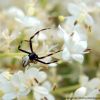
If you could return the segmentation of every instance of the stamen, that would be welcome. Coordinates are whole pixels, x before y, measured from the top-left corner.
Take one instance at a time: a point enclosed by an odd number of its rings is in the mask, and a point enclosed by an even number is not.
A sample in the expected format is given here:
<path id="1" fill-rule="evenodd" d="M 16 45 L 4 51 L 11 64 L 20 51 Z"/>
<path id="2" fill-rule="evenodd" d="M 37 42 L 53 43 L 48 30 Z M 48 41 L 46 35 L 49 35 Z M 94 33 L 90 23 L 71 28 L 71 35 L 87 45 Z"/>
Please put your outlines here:
<path id="1" fill-rule="evenodd" d="M 39 82 L 35 77 L 34 79 L 37 84 L 39 84 Z"/>
<path id="2" fill-rule="evenodd" d="M 47 97 L 44 97 L 44 100 L 48 100 Z"/>
<path id="3" fill-rule="evenodd" d="M 92 49 L 87 49 L 83 52 L 85 53 L 89 53 L 91 50 Z"/>
<path id="4" fill-rule="evenodd" d="M 74 27 L 78 22 L 77 19 L 74 23 Z"/>
<path id="5" fill-rule="evenodd" d="M 91 26 L 88 27 L 88 28 L 90 32 L 92 31 Z"/>
<path id="6" fill-rule="evenodd" d="M 57 85 L 55 83 L 52 90 L 55 91 L 57 87 Z"/>
<path id="7" fill-rule="evenodd" d="M 73 32 L 70 34 L 71 38 L 74 34 L 74 32 Z"/>
<path id="8" fill-rule="evenodd" d="M 40 67 L 39 70 L 39 71 L 43 71 L 48 69 L 48 66 L 42 66 L 44 67 Z"/>

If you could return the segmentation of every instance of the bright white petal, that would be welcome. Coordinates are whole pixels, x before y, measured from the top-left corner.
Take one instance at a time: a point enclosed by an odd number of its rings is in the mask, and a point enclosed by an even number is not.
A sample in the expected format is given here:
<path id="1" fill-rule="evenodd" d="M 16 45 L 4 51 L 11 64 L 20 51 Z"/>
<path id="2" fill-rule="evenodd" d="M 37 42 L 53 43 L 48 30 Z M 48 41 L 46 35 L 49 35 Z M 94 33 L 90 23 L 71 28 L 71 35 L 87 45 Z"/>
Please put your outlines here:
<path id="1" fill-rule="evenodd" d="M 98 89 L 96 89 L 92 91 L 85 97 L 89 98 L 87 97 L 92 97 L 95 98 L 91 100 L 96 100 L 96 97 L 99 93 L 100 95 L 100 90 Z"/>
<path id="2" fill-rule="evenodd" d="M 15 85 L 20 85 L 24 80 L 24 73 L 22 71 L 18 71 L 18 72 L 14 74 L 11 80 L 11 81 L 14 85 L 17 84 Z"/>
<path id="3" fill-rule="evenodd" d="M 9 93 L 13 91 L 14 91 L 13 88 L 12 84 L 10 83 L 12 82 L 7 82 L 0 84 L 1 87 L 0 87 L 4 93 Z"/>
<path id="4" fill-rule="evenodd" d="M 16 98 L 16 94 L 14 93 L 8 93 L 3 96 L 3 100 L 12 100 Z"/>
<path id="5" fill-rule="evenodd" d="M 34 90 L 34 96 L 36 100 L 40 100 L 44 98 L 45 97 L 49 100 L 55 100 L 53 96 L 50 94 L 49 94 L 47 89 L 43 87 L 38 86 L 34 88 L 37 88 L 35 89 Z"/>
<path id="6" fill-rule="evenodd" d="M 81 10 L 78 5 L 71 3 L 69 4 L 68 5 L 68 9 L 69 13 L 75 16 L 79 15 L 81 11 Z"/>
<path id="7" fill-rule="evenodd" d="M 55 98 L 50 94 L 49 94 L 46 96 L 48 100 L 55 100 Z"/>
<path id="8" fill-rule="evenodd" d="M 80 37 L 82 41 L 83 39 L 83 41 L 88 39 L 87 38 L 86 30 L 82 28 L 78 23 L 76 26 L 75 24 L 74 30 L 76 30 L 76 31 Z"/>
<path id="9" fill-rule="evenodd" d="M 92 16 L 90 16 L 89 13 L 85 19 L 85 23 L 90 26 L 93 26 L 94 22 Z"/>
<path id="10" fill-rule="evenodd" d="M 78 53 L 76 54 L 80 53 L 78 54 L 84 54 L 84 52 L 87 48 L 87 41 L 78 41 L 80 42 L 76 42 L 73 46 L 72 49 L 73 53 Z"/>
<path id="11" fill-rule="evenodd" d="M 66 61 L 70 60 L 71 56 L 69 50 L 67 48 L 66 46 L 62 52 L 62 58 L 65 62 Z"/>
<path id="12" fill-rule="evenodd" d="M 43 97 L 44 96 L 36 92 L 34 92 L 34 96 L 35 100 L 41 100 Z"/>
<path id="13" fill-rule="evenodd" d="M 43 82 L 47 77 L 47 74 L 45 72 L 41 71 L 38 73 L 38 78 L 39 82 Z"/>
<path id="14" fill-rule="evenodd" d="M 31 69 L 26 70 L 25 75 L 27 79 L 34 79 L 35 78 L 40 82 L 44 81 L 47 77 L 46 73 L 42 71 L 37 70 L 39 69 L 33 68 L 29 68 Z"/>
<path id="15" fill-rule="evenodd" d="M 88 88 L 93 89 L 98 88 L 100 85 L 100 79 L 98 78 L 94 78 L 91 80 L 86 84 Z"/>
<path id="16" fill-rule="evenodd" d="M 74 24 L 76 20 L 76 17 L 74 16 L 70 16 L 66 18 L 65 23 L 64 21 L 65 27 L 64 28 L 66 29 L 67 33 L 70 33 L 71 35 L 73 28 L 74 30 L 75 25 Z"/>
<path id="17" fill-rule="evenodd" d="M 49 90 L 47 91 L 51 91 L 52 87 L 49 81 L 45 81 L 47 82 L 44 82 L 42 86 L 46 88 L 47 89 Z"/>
<path id="18" fill-rule="evenodd" d="M 47 66 L 51 67 L 56 67 L 57 65 L 57 63 L 52 63 Z"/>
<path id="19" fill-rule="evenodd" d="M 100 2 L 96 2 L 96 5 L 99 9 L 100 7 Z"/>
<path id="20" fill-rule="evenodd" d="M 13 7 L 9 8 L 6 12 L 8 16 L 13 17 L 20 17 L 24 16 L 24 12 L 20 9 L 16 7 Z"/>
<path id="21" fill-rule="evenodd" d="M 0 75 L 0 83 L 4 83 L 2 82 L 6 83 L 9 79 L 10 81 L 10 79 L 12 75 L 8 72 L 4 71 L 6 72 L 2 72 Z"/>
<path id="22" fill-rule="evenodd" d="M 62 35 L 64 39 L 64 41 L 68 41 L 69 40 L 69 36 L 65 30 L 59 25 L 58 27 L 62 33 Z"/>
<path id="23" fill-rule="evenodd" d="M 80 87 L 82 88 L 77 89 L 74 94 L 75 97 L 82 97 L 86 95 L 86 93 L 87 89 L 84 87 Z"/>
<path id="24" fill-rule="evenodd" d="M 38 19 L 34 17 L 25 16 L 23 17 L 16 18 L 16 22 L 17 21 L 23 25 L 25 27 L 36 27 L 42 25 L 42 24 Z"/>
<path id="25" fill-rule="evenodd" d="M 30 78 L 35 77 L 38 75 L 36 74 L 40 71 L 36 68 L 29 68 L 29 69 L 25 71 L 25 73 L 26 77 Z"/>
<path id="26" fill-rule="evenodd" d="M 47 39 L 47 36 L 45 34 L 41 33 L 40 35 L 39 33 L 38 40 L 43 41 Z"/>
<path id="27" fill-rule="evenodd" d="M 45 95 L 49 94 L 49 93 L 47 89 L 41 86 L 34 86 L 33 88 L 35 93 L 36 91 L 38 94 Z"/>
<path id="28" fill-rule="evenodd" d="M 84 59 L 83 55 L 79 54 L 72 54 L 72 58 L 76 61 L 80 63 L 82 63 Z"/>
<path id="29" fill-rule="evenodd" d="M 79 42 L 81 39 L 77 31 L 72 32 L 74 33 L 72 37 L 72 40 L 76 42 Z"/>

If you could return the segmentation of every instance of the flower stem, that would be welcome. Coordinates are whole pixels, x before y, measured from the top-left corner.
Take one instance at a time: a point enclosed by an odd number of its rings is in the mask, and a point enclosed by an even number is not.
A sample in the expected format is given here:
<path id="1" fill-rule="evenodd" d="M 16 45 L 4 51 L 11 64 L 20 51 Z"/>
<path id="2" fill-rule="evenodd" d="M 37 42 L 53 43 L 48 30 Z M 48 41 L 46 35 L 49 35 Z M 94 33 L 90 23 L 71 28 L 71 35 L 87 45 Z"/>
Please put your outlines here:
<path id="1" fill-rule="evenodd" d="M 26 55 L 23 53 L 0 53 L 0 58 L 7 57 L 12 57 L 13 58 L 14 57 L 18 57 Z"/>
<path id="2" fill-rule="evenodd" d="M 56 89 L 53 93 L 56 94 L 60 94 L 66 92 L 70 92 L 75 90 L 81 86 L 78 84 L 77 85 L 66 87 Z"/>

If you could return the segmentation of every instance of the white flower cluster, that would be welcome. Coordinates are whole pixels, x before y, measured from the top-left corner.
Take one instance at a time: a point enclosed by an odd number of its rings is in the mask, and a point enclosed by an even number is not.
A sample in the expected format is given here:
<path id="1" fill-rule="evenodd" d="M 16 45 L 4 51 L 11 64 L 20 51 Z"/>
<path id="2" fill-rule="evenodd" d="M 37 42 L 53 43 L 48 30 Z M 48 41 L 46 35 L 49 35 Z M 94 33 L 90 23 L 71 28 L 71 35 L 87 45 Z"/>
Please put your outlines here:
<path id="1" fill-rule="evenodd" d="M 8 16 L 9 18 L 13 18 L 15 21 L 19 22 L 22 26 L 26 28 L 29 27 L 34 27 L 41 26 L 42 25 L 41 21 L 37 18 L 33 16 L 31 16 L 25 15 L 24 11 L 19 8 L 15 7 L 10 7 L 10 8 L 4 11 L 4 14 Z"/>
<path id="2" fill-rule="evenodd" d="M 73 31 L 73 33 L 71 34 L 66 34 L 66 33 L 61 27 L 60 25 L 59 28 L 63 33 L 64 43 L 64 49 L 62 53 L 62 56 L 63 60 L 67 61 L 74 60 L 79 62 L 82 63 L 84 58 L 83 55 L 84 54 L 88 52 L 86 52 L 87 46 L 87 41 L 85 40 L 81 40 L 81 38 L 80 38 L 78 33 L 76 32 L 78 31 Z"/>
<path id="3" fill-rule="evenodd" d="M 70 61 L 74 60 L 80 63 L 82 63 L 84 59 L 84 55 L 83 57 L 84 54 L 89 52 L 90 49 L 87 49 L 87 33 L 92 31 L 93 24 L 93 20 L 91 16 L 89 14 L 89 10 L 85 3 L 82 3 L 78 5 L 72 3 L 68 5 L 68 10 L 71 15 L 72 16 L 65 17 L 65 21 L 64 26 L 63 24 L 64 30 L 61 25 L 58 26 L 59 30 L 59 33 L 60 37 L 62 35 L 64 42 L 63 48 L 64 48 L 63 52 L 62 53 L 62 57 L 64 61 Z"/>
<path id="4" fill-rule="evenodd" d="M 96 97 L 99 93 L 100 95 L 100 88 L 99 90 L 100 83 L 100 79 L 98 78 L 94 78 L 90 80 L 89 79 L 87 76 L 83 75 L 80 77 L 80 81 L 81 87 L 76 90 L 70 98 L 72 98 L 72 100 L 77 100 L 75 99 L 79 100 L 83 99 L 81 100 L 88 100 L 86 99 L 91 100 L 91 99 L 94 100 L 96 99 Z M 65 100 L 69 100 L 71 99 L 67 99 Z M 97 97 L 99 100 L 100 98 Z"/>
<path id="5" fill-rule="evenodd" d="M 29 93 L 32 92 L 33 96 L 34 99 L 37 100 L 54 100 L 54 98 L 50 93 L 51 88 L 52 90 L 51 85 L 48 81 L 45 81 L 47 77 L 46 73 L 42 71 L 38 71 L 40 70 L 36 68 L 30 68 L 26 70 L 24 71 L 26 72 L 20 71 L 17 72 L 13 75 L 8 72 L 4 72 L 0 74 L 0 91 L 3 93 L 2 100 L 11 100 L 15 99 L 22 100 L 19 98 L 26 96 L 28 96 Z"/>

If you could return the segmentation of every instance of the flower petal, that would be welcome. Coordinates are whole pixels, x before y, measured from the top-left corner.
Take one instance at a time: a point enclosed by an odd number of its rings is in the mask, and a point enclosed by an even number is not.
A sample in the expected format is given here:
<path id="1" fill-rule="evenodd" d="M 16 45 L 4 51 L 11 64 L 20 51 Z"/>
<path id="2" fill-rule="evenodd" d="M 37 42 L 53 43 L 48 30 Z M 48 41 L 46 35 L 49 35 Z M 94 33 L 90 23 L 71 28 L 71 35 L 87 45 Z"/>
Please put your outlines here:
<path id="1" fill-rule="evenodd" d="M 64 47 L 64 50 L 62 52 L 62 57 L 64 61 L 66 61 L 70 60 L 71 56 L 69 51 L 67 47 Z"/>
<path id="2" fill-rule="evenodd" d="M 61 35 L 63 36 L 64 40 L 64 41 L 68 41 L 69 40 L 69 36 L 65 30 L 59 25 L 58 27 L 62 33 Z"/>
<path id="3" fill-rule="evenodd" d="M 24 16 L 24 12 L 20 9 L 16 7 L 10 7 L 7 11 L 6 9 L 6 14 L 11 17 L 20 17 Z"/>
<path id="4" fill-rule="evenodd" d="M 90 26 L 93 26 L 94 21 L 92 17 L 93 16 L 91 16 L 88 14 L 85 19 L 85 23 Z"/>
<path id="5" fill-rule="evenodd" d="M 36 27 L 42 25 L 42 24 L 38 19 L 34 17 L 24 16 L 25 17 L 21 17 L 14 19 L 23 25 L 25 27 Z"/>
<path id="6" fill-rule="evenodd" d="M 75 16 L 79 15 L 81 11 L 81 10 L 78 5 L 71 3 L 69 4 L 68 5 L 68 9 L 69 13 Z"/>
<path id="7" fill-rule="evenodd" d="M 82 97 L 86 95 L 86 93 L 87 89 L 85 87 L 81 87 L 75 91 L 74 96 L 77 97 Z"/>
<path id="8" fill-rule="evenodd" d="M 74 54 L 75 53 L 84 54 L 84 52 L 87 48 L 87 41 L 79 41 L 81 42 L 77 42 L 73 45 L 72 49 Z"/>
<path id="9" fill-rule="evenodd" d="M 72 58 L 76 61 L 80 63 L 82 63 L 84 59 L 83 55 L 79 54 L 72 54 Z"/>
<path id="10" fill-rule="evenodd" d="M 45 81 L 47 82 L 44 82 L 42 86 L 48 89 L 49 92 L 52 88 L 52 87 L 49 81 Z"/>
<path id="11" fill-rule="evenodd" d="M 99 89 L 95 89 L 89 93 L 86 97 L 88 98 L 89 97 L 93 97 L 93 99 L 91 100 L 96 100 L 96 97 L 99 93 L 100 95 L 100 90 Z"/>
<path id="12" fill-rule="evenodd" d="M 34 92 L 38 92 L 36 93 L 43 95 L 47 95 L 49 93 L 47 89 L 41 86 L 34 86 L 33 88 Z"/>
<path id="13" fill-rule="evenodd" d="M 16 98 L 16 94 L 14 93 L 8 93 L 3 96 L 3 100 L 12 100 Z"/>
<path id="14" fill-rule="evenodd" d="M 98 88 L 100 85 L 100 79 L 98 78 L 94 78 L 92 79 L 86 84 L 88 88 L 93 89 Z M 96 83 L 96 84 L 95 85 L 95 83 Z"/>

